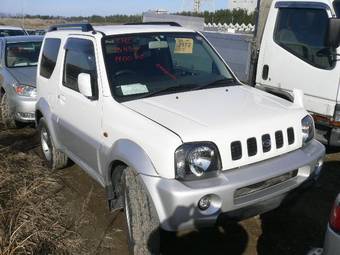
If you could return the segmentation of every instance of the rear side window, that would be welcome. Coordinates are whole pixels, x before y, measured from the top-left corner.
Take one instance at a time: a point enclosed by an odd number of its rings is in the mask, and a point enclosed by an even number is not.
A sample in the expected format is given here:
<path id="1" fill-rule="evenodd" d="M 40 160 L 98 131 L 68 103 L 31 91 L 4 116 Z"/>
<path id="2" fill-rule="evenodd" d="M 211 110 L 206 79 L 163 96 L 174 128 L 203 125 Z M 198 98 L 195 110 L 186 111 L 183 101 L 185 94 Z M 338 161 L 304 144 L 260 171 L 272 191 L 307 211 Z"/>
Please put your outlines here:
<path id="1" fill-rule="evenodd" d="M 326 46 L 326 38 L 329 19 L 326 10 L 322 9 L 302 8 L 280 8 L 279 10 L 274 37 L 275 42 L 288 51 L 311 65 L 321 69 L 329 69 L 333 68 L 335 63 L 333 59 L 334 50 Z"/>
<path id="2" fill-rule="evenodd" d="M 49 79 L 51 76 L 55 68 L 61 42 L 61 40 L 60 39 L 50 38 L 46 38 L 45 41 L 43 50 L 42 55 L 40 67 L 40 75 L 44 77 Z"/>
<path id="3" fill-rule="evenodd" d="M 78 75 L 81 73 L 86 73 L 91 75 L 91 81 L 93 94 L 96 98 L 97 94 L 97 76 L 95 56 L 93 43 L 89 40 L 83 39 L 70 38 L 67 42 L 65 47 L 66 51 L 65 58 L 63 78 L 63 85 L 75 91 L 79 92 L 78 85 Z"/>

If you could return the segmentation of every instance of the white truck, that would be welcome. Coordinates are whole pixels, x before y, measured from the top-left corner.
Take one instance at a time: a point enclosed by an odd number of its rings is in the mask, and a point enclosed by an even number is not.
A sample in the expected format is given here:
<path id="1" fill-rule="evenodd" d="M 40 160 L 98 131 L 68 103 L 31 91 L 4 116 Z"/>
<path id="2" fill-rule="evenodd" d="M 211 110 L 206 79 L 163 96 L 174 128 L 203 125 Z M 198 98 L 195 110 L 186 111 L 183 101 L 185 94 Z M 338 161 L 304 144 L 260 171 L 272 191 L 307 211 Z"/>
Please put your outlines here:
<path id="1" fill-rule="evenodd" d="M 317 178 L 320 172 L 325 152 L 324 146 L 314 139 L 314 121 L 301 105 L 302 96 L 296 91 L 293 103 L 251 87 L 241 84 L 220 56 L 201 33 L 172 24 L 155 24 L 93 27 L 89 24 L 54 26 L 45 36 L 38 63 L 37 84 L 36 124 L 39 128 L 43 155 L 51 169 L 66 167 L 69 157 L 106 189 L 108 200 L 112 209 L 124 208 L 131 254 L 160 254 L 160 229 L 169 231 L 186 230 L 213 225 L 222 217 L 239 220 L 277 208 L 289 193 L 304 184 Z"/>
<path id="2" fill-rule="evenodd" d="M 325 144 L 333 146 L 340 146 L 340 94 L 339 90 L 340 80 L 339 46 L 340 20 L 336 18 L 340 13 L 340 1 L 336 0 L 261 0 L 258 5 L 259 12 L 252 57 L 252 75 L 250 79 L 250 83 L 263 90 L 292 101 L 292 89 L 301 89 L 304 93 L 304 105 L 314 118 L 316 126 L 316 138 Z"/>

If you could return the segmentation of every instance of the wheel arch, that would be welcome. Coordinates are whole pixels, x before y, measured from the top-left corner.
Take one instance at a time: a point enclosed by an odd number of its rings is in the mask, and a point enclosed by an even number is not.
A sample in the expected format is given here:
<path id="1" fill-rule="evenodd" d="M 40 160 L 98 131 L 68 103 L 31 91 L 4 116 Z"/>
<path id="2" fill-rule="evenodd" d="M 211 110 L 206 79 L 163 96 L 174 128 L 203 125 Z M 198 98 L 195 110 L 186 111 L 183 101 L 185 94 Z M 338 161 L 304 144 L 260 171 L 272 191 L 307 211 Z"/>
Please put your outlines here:
<path id="1" fill-rule="evenodd" d="M 116 180 L 113 178 L 119 178 L 122 173 L 115 173 L 116 170 L 121 169 L 120 167 L 129 167 L 133 168 L 136 172 L 138 174 L 153 176 L 158 176 L 154 166 L 150 158 L 141 146 L 130 140 L 126 139 L 120 139 L 113 145 L 108 155 L 110 159 L 108 162 L 106 169 L 106 180 L 107 185 L 106 189 L 108 198 L 109 201 L 117 198 L 115 193 L 116 185 Z"/>

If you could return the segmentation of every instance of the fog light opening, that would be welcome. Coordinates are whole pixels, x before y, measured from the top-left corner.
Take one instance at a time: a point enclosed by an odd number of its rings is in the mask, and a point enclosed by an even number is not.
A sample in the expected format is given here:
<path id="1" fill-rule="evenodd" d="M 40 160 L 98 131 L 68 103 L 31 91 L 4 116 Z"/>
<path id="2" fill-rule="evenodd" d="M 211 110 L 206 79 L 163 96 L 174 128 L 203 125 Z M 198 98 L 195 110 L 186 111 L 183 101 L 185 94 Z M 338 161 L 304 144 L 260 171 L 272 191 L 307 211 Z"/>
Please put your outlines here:
<path id="1" fill-rule="evenodd" d="M 203 211 L 207 210 L 207 208 L 208 210 L 211 204 L 211 197 L 208 195 L 203 197 L 199 200 L 198 205 L 199 209 Z"/>

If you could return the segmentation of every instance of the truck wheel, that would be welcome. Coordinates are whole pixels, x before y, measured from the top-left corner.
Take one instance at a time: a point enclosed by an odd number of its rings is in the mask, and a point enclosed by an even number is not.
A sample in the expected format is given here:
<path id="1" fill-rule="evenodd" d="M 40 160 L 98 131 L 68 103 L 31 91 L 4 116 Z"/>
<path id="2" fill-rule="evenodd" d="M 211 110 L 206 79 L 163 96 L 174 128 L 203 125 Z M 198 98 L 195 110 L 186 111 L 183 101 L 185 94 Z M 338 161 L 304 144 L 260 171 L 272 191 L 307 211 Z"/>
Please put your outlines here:
<path id="1" fill-rule="evenodd" d="M 13 115 L 10 110 L 7 94 L 6 93 L 2 95 L 0 104 L 1 110 L 1 118 L 2 122 L 6 128 L 16 128 L 16 122 Z"/>
<path id="2" fill-rule="evenodd" d="M 42 154 L 47 163 L 49 168 L 53 170 L 60 169 L 61 169 L 67 166 L 68 161 L 68 157 L 62 152 L 61 152 L 55 148 L 52 138 L 50 135 L 47 125 L 43 117 L 39 120 L 38 131 L 39 129 L 41 148 Z"/>
<path id="3" fill-rule="evenodd" d="M 160 237 L 159 220 L 153 203 L 146 191 L 143 183 L 134 171 L 128 167 L 123 173 L 122 182 L 123 180 L 124 198 L 124 210 L 125 214 L 129 248 L 130 254 L 137 255 L 141 255 L 160 254 Z"/>

